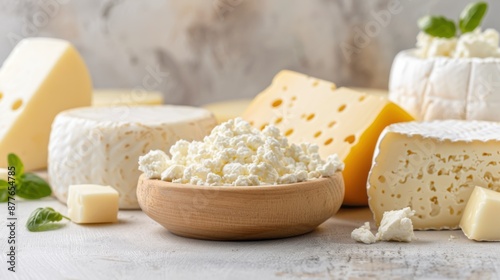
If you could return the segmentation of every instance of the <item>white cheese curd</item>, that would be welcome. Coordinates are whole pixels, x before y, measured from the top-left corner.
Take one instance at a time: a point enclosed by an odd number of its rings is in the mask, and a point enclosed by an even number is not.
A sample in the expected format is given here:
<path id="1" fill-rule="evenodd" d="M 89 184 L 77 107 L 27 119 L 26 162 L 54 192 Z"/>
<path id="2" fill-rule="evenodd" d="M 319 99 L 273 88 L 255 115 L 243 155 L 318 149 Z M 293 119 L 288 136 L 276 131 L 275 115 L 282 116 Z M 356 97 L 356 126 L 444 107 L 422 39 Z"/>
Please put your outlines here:
<path id="1" fill-rule="evenodd" d="M 417 37 L 417 53 L 421 58 L 440 57 L 466 58 L 475 57 L 481 58 L 492 57 L 500 57 L 499 44 L 499 33 L 493 29 L 486 29 L 483 33 L 479 27 L 475 31 L 466 33 L 457 38 L 442 38 L 434 37 L 423 32 L 420 32 Z"/>
<path id="2" fill-rule="evenodd" d="M 363 226 L 357 228 L 352 231 L 351 236 L 353 240 L 367 244 L 371 244 L 380 241 L 389 241 L 410 242 L 415 239 L 411 217 L 416 213 L 409 207 L 403 208 L 403 209 L 384 212 L 383 217 L 377 232 L 375 235 L 371 232 L 369 222 L 365 222 Z"/>
<path id="3" fill-rule="evenodd" d="M 367 244 L 371 244 L 376 242 L 377 241 L 375 236 L 370 230 L 370 226 L 369 222 L 365 222 L 364 225 L 352 231 L 351 236 L 351 238 L 358 242 L 361 242 Z"/>
<path id="4" fill-rule="evenodd" d="M 304 143 L 298 144 L 289 144 L 288 139 L 281 134 L 279 129 L 273 126 L 267 126 L 262 132 L 252 126 L 241 118 L 237 118 L 221 124 L 213 129 L 210 135 L 206 136 L 202 141 L 189 142 L 184 140 L 180 140 L 170 148 L 170 157 L 161 151 L 154 150 L 139 158 L 139 170 L 143 171 L 148 178 L 160 178 L 166 181 L 177 183 L 212 186 L 225 185 L 245 186 L 287 184 L 331 176 L 336 172 L 343 170 L 344 164 L 336 154 L 330 155 L 325 161 L 318 155 L 319 147 L 315 144 Z"/>

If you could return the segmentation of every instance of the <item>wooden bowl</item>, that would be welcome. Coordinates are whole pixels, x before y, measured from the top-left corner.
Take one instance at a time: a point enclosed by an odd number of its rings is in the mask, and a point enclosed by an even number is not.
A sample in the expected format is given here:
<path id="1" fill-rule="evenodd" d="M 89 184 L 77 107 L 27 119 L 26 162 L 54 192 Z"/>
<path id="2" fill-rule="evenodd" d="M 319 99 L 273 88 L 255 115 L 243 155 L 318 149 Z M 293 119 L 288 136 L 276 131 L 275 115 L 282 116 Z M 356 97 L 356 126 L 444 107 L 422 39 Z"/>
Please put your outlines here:
<path id="1" fill-rule="evenodd" d="M 219 240 L 248 240 L 280 238 L 294 236 L 310 232 L 337 212 L 342 204 L 344 193 L 344 184 L 341 172 L 337 172 L 334 176 L 299 183 L 279 185 L 259 186 L 220 186 L 214 187 L 179 184 L 157 180 L 147 179 L 144 174 L 139 179 L 137 191 L 137 195 L 140 207 L 147 215 L 173 233 L 181 236 L 200 239 Z"/>

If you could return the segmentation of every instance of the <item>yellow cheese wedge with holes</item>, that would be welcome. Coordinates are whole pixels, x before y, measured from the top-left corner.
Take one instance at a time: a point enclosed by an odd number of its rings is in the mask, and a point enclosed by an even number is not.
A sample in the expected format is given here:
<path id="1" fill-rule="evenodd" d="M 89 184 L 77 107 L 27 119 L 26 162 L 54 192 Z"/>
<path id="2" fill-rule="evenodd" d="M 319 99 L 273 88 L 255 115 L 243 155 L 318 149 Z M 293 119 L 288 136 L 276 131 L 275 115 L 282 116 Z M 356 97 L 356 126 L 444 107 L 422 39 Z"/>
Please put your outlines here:
<path id="1" fill-rule="evenodd" d="M 292 143 L 310 142 L 318 144 L 320 154 L 325 160 L 329 154 L 337 153 L 344 162 L 346 166 L 343 172 L 346 190 L 344 201 L 344 205 L 367 205 L 367 197 L 366 184 L 377 139 L 384 128 L 388 125 L 393 123 L 414 120 L 409 114 L 383 96 L 360 93 L 346 88 L 336 88 L 335 84 L 290 71 L 281 71 L 273 80 L 272 84 L 255 98 L 242 117 L 248 121 L 255 127 L 262 129 L 269 124 L 273 124 L 280 128 Z"/>
<path id="2" fill-rule="evenodd" d="M 25 170 L 41 169 L 47 166 L 48 141 L 52 122 L 58 113 L 67 109 L 83 106 L 90 106 L 92 95 L 92 86 L 89 74 L 83 60 L 75 48 L 68 42 L 63 40 L 47 38 L 28 38 L 20 42 L 5 61 L 0 71 L 0 167 L 7 167 L 7 154 L 16 153 L 23 161 Z"/>

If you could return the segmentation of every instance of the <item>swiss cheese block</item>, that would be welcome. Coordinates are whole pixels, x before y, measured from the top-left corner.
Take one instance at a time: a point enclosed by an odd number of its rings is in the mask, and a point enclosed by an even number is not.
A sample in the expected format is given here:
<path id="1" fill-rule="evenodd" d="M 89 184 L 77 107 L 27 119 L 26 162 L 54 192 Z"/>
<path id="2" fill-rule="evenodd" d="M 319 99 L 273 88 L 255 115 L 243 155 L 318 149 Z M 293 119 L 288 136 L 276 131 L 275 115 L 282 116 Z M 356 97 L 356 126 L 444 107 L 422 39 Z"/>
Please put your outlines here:
<path id="1" fill-rule="evenodd" d="M 367 205 L 366 182 L 376 142 L 380 133 L 387 125 L 397 122 L 414 120 L 411 116 L 396 105 L 388 101 L 386 97 L 363 94 L 346 88 L 337 89 L 333 83 L 289 71 L 282 71 L 274 79 L 270 87 L 257 96 L 242 117 L 256 127 L 262 129 L 269 124 L 277 125 L 292 143 L 310 142 L 319 144 L 319 153 L 323 159 L 336 152 L 346 165 L 343 174 L 345 182 L 345 192 L 344 205 Z"/>
<path id="2" fill-rule="evenodd" d="M 423 59 L 415 54 L 415 49 L 400 52 L 395 58 L 391 71 L 389 86 L 389 99 L 402 107 L 419 120 L 455 119 L 500 121 L 498 110 L 500 106 L 500 58 L 459 58 L 436 57 Z"/>
<path id="3" fill-rule="evenodd" d="M 445 120 L 447 121 L 414 122 L 394 124 L 386 128 L 381 135 L 378 143 L 369 177 L 368 186 L 369 205 L 373 213 L 376 222 L 380 223 L 384 212 L 403 208 L 410 207 L 416 212 L 412 218 L 415 229 L 457 229 L 466 204 L 475 186 L 485 187 L 500 192 L 500 123 L 481 121 Z"/>
<path id="4" fill-rule="evenodd" d="M 153 91 L 147 91 L 139 89 L 98 89 L 93 91 L 93 106 L 105 106 L 128 105 L 159 105 L 163 104 L 163 96 L 161 92 Z"/>
<path id="5" fill-rule="evenodd" d="M 59 112 L 70 108 L 91 105 L 92 87 L 90 77 L 84 62 L 77 51 L 69 42 L 57 39 L 41 38 L 28 38 L 20 42 L 5 61 L 0 71 L 0 167 L 7 167 L 7 154 L 16 153 L 23 161 L 25 170 L 33 170 L 47 167 L 47 150 L 51 125 L 54 118 Z"/>
<path id="6" fill-rule="evenodd" d="M 207 104 L 202 107 L 212 112 L 220 124 L 234 118 L 241 117 L 241 114 L 247 109 L 251 102 L 251 100 L 247 99 L 241 99 L 237 100 L 232 100 L 214 103 Z"/>
<path id="7" fill-rule="evenodd" d="M 464 213 L 460 222 L 460 226 L 465 235 L 470 239 L 481 241 L 500 241 L 500 226 L 498 214 L 500 211 L 500 192 L 496 192 L 485 188 L 478 187 L 476 186 L 473 191 L 465 208 Z"/>
<path id="8" fill-rule="evenodd" d="M 73 109 L 60 113 L 54 121 L 50 138 L 48 172 L 52 188 L 57 198 L 63 202 L 67 200 L 69 186 L 77 184 L 93 184 L 113 186 L 120 194 L 119 206 L 123 209 L 135 209 L 139 208 L 136 195 L 136 186 L 141 173 L 138 169 L 138 158 L 152 150 L 160 149 L 167 152 L 172 144 L 181 139 L 190 140 L 200 140 L 209 133 L 216 124 L 216 120 L 210 112 L 205 109 L 179 106 L 113 106 L 111 107 L 92 107 Z"/>
<path id="9" fill-rule="evenodd" d="M 69 192 L 67 201 L 68 211 L 68 215 L 72 222 L 81 224 L 82 223 L 106 223 L 117 222 L 119 194 L 115 189 L 110 186 L 92 185 L 71 185 L 69 188 Z"/>

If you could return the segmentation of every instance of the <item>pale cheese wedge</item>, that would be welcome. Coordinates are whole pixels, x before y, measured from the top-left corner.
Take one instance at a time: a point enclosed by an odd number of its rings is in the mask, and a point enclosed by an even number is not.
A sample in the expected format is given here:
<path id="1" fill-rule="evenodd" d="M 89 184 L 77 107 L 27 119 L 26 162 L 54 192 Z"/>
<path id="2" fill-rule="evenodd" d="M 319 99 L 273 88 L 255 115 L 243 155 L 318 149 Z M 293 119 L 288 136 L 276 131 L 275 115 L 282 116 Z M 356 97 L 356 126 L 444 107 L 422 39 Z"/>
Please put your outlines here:
<path id="1" fill-rule="evenodd" d="M 66 109 L 90 105 L 92 96 L 92 86 L 90 77 L 84 62 L 75 48 L 68 42 L 63 40 L 46 38 L 28 38 L 20 42 L 5 61 L 0 71 L 0 167 L 7 167 L 7 154 L 16 153 L 23 161 L 25 170 L 41 169 L 47 167 L 47 157 L 49 137 L 52 122 L 57 114 Z"/>

